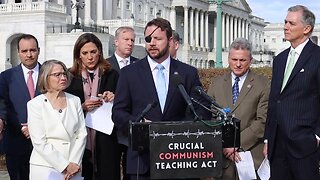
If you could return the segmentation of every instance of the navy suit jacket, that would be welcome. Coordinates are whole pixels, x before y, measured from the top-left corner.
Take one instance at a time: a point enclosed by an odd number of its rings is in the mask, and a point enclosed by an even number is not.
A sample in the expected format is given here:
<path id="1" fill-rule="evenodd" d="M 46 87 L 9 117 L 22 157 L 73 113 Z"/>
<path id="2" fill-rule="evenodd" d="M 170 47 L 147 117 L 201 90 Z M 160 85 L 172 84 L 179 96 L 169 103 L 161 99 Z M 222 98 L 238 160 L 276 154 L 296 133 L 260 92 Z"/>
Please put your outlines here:
<path id="1" fill-rule="evenodd" d="M 0 76 L 0 98 L 5 102 L 6 118 L 7 124 L 4 136 L 4 150 L 6 154 L 17 154 L 15 155 L 23 154 L 32 150 L 32 145 L 30 139 L 26 139 L 24 135 L 22 134 L 21 129 L 22 128 L 21 123 L 27 123 L 27 102 L 31 99 L 29 94 L 23 73 L 22 69 L 21 64 L 17 66 L 2 72 Z M 35 97 L 41 93 L 37 90 L 35 90 Z"/>
<path id="2" fill-rule="evenodd" d="M 120 72 L 120 67 L 117 60 L 115 55 L 113 54 L 111 57 L 107 58 L 107 62 L 108 60 L 112 66 L 113 70 L 114 68 L 119 74 Z M 130 64 L 132 64 L 138 61 L 139 59 L 132 56 L 130 56 Z"/>
<path id="3" fill-rule="evenodd" d="M 145 58 L 129 66 L 122 68 L 121 71 L 116 91 L 112 114 L 113 121 L 120 131 L 126 132 L 128 129 L 129 121 L 135 121 L 138 116 L 148 104 L 152 103 L 155 101 L 159 102 L 155 85 L 150 67 L 146 57 Z M 196 86 L 201 86 L 198 74 L 197 69 L 182 62 L 171 59 L 169 74 L 169 86 L 165 106 L 162 114 L 160 106 L 158 102 L 156 107 L 150 110 L 145 117 L 145 118 L 154 122 L 159 121 L 179 121 L 186 120 L 186 114 L 187 104 L 180 93 L 178 88 L 173 83 L 171 78 L 174 72 L 178 73 L 182 76 L 185 89 L 189 95 L 201 101 L 201 97 L 200 99 L 192 89 Z M 128 150 L 127 165 L 127 172 L 130 174 L 137 174 L 137 160 L 140 159 L 139 173 L 144 174 L 148 172 L 149 168 L 149 154 L 147 153 L 138 154 L 138 151 L 132 151 L 130 147 Z M 208 118 L 209 114 L 207 113 L 199 112 Z"/>
<path id="4" fill-rule="evenodd" d="M 265 138 L 268 139 L 268 153 L 269 159 L 271 159 L 274 151 L 276 133 L 280 130 L 283 135 L 284 141 L 290 155 L 296 158 L 303 158 L 316 151 L 317 151 L 317 141 L 315 135 L 320 136 L 320 47 L 309 40 L 302 51 L 289 78 L 287 83 L 282 92 L 281 89 L 286 63 L 290 48 L 287 49 L 278 55 L 273 62 L 273 69 L 271 85 L 271 90 L 269 98 L 267 121 L 265 133 Z"/>

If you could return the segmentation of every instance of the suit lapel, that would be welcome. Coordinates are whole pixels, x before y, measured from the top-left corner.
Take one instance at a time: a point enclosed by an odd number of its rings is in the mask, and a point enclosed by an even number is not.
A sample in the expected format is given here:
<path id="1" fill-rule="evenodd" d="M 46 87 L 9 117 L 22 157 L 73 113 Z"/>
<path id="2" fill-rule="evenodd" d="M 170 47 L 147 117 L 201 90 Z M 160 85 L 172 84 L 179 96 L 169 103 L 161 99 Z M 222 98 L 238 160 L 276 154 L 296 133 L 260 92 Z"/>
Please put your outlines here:
<path id="1" fill-rule="evenodd" d="M 170 59 L 170 63 L 169 76 L 169 83 L 167 95 L 166 99 L 165 106 L 163 113 L 164 115 L 165 113 L 166 112 L 174 94 L 174 93 L 177 88 L 175 83 L 174 85 L 171 78 L 174 73 L 176 72 L 180 73 L 177 70 L 177 66 L 174 60 Z"/>
<path id="2" fill-rule="evenodd" d="M 232 96 L 232 88 L 231 73 L 227 73 L 224 77 L 224 83 L 221 85 L 223 86 L 222 91 L 224 92 L 224 96 L 227 102 L 227 106 L 229 107 L 233 107 Z"/>
<path id="3" fill-rule="evenodd" d="M 234 106 L 233 110 L 235 110 L 241 103 L 246 97 L 248 93 L 249 93 L 253 86 L 253 83 L 254 79 L 251 71 L 249 69 L 249 71 L 241 89 L 240 92 L 239 96 Z"/>
<path id="4" fill-rule="evenodd" d="M 149 92 L 150 93 L 146 93 L 146 98 L 149 99 L 150 99 L 150 103 L 151 103 L 155 101 L 159 102 L 157 107 L 160 113 L 161 111 L 160 106 L 155 84 L 153 79 L 152 72 L 152 71 L 148 62 L 147 57 L 141 60 L 140 60 L 142 64 L 139 68 L 138 73 L 140 73 L 139 77 L 141 77 L 141 81 L 145 83 L 143 84 L 148 84 L 152 85 L 152 88 L 144 88 L 145 90 Z"/>
<path id="5" fill-rule="evenodd" d="M 310 58 L 309 58 L 311 55 L 310 51 L 312 50 L 313 44 L 310 39 L 309 41 L 305 46 L 302 51 L 298 59 L 286 84 L 286 86 L 288 86 L 295 76 L 299 73 L 303 66 Z M 282 78 L 283 80 L 283 77 Z"/>
<path id="6" fill-rule="evenodd" d="M 21 64 L 15 69 L 15 73 L 14 71 L 13 76 L 14 76 L 16 80 L 14 81 L 17 85 L 17 89 L 20 89 L 21 91 L 22 92 L 26 92 L 24 93 L 20 93 L 24 95 L 27 100 L 30 100 L 31 98 L 28 92 L 28 90 L 24 76 L 23 71 L 21 65 Z"/>

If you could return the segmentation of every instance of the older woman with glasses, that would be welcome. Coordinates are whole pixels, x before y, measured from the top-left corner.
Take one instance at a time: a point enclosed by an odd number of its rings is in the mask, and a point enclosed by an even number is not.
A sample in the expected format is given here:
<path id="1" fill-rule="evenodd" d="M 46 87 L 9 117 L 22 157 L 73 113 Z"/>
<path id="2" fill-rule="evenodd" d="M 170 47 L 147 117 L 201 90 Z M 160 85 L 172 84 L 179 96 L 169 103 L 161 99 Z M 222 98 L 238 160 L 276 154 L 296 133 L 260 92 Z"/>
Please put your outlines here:
<path id="1" fill-rule="evenodd" d="M 38 89 L 42 94 L 29 101 L 27 105 L 28 113 L 28 126 L 32 143 L 34 148 L 30 160 L 30 180 L 43 179 L 48 179 L 49 176 L 61 179 L 70 179 L 75 175 L 80 176 L 82 156 L 85 148 L 87 132 L 86 131 L 84 117 L 81 104 L 79 98 L 64 91 L 70 83 L 70 74 L 65 65 L 60 61 L 54 60 L 50 60 L 43 63 L 40 70 Z"/>

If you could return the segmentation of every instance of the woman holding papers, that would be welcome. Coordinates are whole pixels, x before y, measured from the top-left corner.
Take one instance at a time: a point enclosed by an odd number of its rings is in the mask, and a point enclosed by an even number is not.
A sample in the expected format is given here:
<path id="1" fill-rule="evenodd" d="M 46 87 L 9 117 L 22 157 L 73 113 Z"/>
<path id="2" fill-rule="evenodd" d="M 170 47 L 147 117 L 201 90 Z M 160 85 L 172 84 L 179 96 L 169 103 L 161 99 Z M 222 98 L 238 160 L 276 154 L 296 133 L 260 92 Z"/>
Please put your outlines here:
<path id="1" fill-rule="evenodd" d="M 101 41 L 92 33 L 83 33 L 77 40 L 74 46 L 73 59 L 73 65 L 70 70 L 74 77 L 73 78 L 70 86 L 68 87 L 67 92 L 80 97 L 83 109 L 85 113 L 88 116 L 97 111 L 102 109 L 97 109 L 105 102 L 113 102 L 118 77 L 118 73 L 112 69 L 110 64 L 103 58 L 103 49 Z M 86 180 L 97 179 L 102 180 L 106 179 L 111 180 L 120 180 L 120 161 L 118 153 L 119 153 L 116 134 L 114 128 L 111 134 L 108 134 L 98 131 L 100 129 L 94 129 L 87 127 L 88 135 L 86 149 L 83 160 L 83 175 Z M 107 112 L 105 113 L 106 125 L 107 126 L 109 119 L 111 123 L 111 114 Z M 93 121 L 96 119 L 90 119 Z"/>
<path id="2" fill-rule="evenodd" d="M 31 140 L 34 147 L 30 159 L 30 180 L 47 179 L 56 179 L 58 176 L 61 179 L 70 179 L 75 176 L 80 177 L 81 163 L 85 147 L 87 134 L 85 126 L 84 117 L 79 98 L 63 91 L 70 83 L 70 74 L 65 65 L 60 61 L 54 60 L 50 60 L 43 63 L 40 70 L 38 85 L 38 89 L 42 94 L 29 101 L 27 105 L 28 115 L 28 126 Z"/>

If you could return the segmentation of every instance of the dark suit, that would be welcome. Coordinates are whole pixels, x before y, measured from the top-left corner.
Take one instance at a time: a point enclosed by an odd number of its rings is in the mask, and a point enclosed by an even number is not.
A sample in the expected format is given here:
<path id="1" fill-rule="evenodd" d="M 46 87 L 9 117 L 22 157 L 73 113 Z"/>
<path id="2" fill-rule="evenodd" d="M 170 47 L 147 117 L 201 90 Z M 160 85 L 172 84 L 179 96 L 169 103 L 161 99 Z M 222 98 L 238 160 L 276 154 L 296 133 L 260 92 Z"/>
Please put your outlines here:
<path id="1" fill-rule="evenodd" d="M 320 179 L 319 170 L 319 149 L 315 135 L 320 136 L 320 58 L 320 47 L 309 41 L 303 49 L 297 61 L 285 87 L 281 93 L 281 89 L 286 63 L 290 48 L 287 49 L 278 55 L 273 62 L 273 75 L 271 85 L 271 90 L 269 100 L 267 121 L 265 133 L 265 137 L 268 141 L 268 155 L 271 165 L 271 175 L 274 180 L 281 176 L 283 180 L 288 178 L 297 179 Z M 288 174 L 281 174 L 287 169 Z M 288 163 L 283 164 L 283 159 Z"/>
<path id="2" fill-rule="evenodd" d="M 111 133 L 113 134 L 109 135 L 96 131 L 96 159 L 98 171 L 98 175 L 97 176 L 99 180 L 101 179 L 120 180 L 120 166 L 119 152 L 116 134 L 115 130 Z M 118 79 L 118 74 L 115 70 L 111 69 L 111 70 L 107 71 L 101 76 L 101 80 L 100 87 L 98 91 L 101 93 L 108 91 L 115 92 L 116 87 Z M 72 80 L 71 85 L 65 90 L 68 92 L 79 97 L 83 104 L 85 100 L 82 80 L 80 76 L 75 76 Z M 89 159 L 91 154 L 86 150 L 84 155 L 83 162 L 83 175 L 85 178 L 87 180 L 92 178 L 92 165 Z"/>
<path id="3" fill-rule="evenodd" d="M 123 68 L 121 71 L 115 96 L 112 117 L 113 121 L 120 131 L 126 132 L 127 131 L 130 120 L 135 120 L 137 117 L 147 105 L 155 101 L 158 101 L 158 97 L 151 70 L 147 58 L 145 58 L 129 66 Z M 154 121 L 180 121 L 186 119 L 186 113 L 187 105 L 177 87 L 173 83 L 171 77 L 174 72 L 178 72 L 182 77 L 184 86 L 188 94 L 189 94 L 197 99 L 199 99 L 192 90 L 195 86 L 202 86 L 197 73 L 197 69 L 181 62 L 171 59 L 169 74 L 169 86 L 165 106 L 162 114 L 159 102 L 156 107 L 150 110 L 144 118 Z M 139 157 L 139 168 L 138 170 L 139 174 L 148 176 L 149 170 L 149 153 L 144 153 L 138 154 L 138 151 L 133 151 L 128 147 L 127 166 L 127 174 L 137 174 L 137 163 Z"/>
<path id="4" fill-rule="evenodd" d="M 126 158 L 127 154 L 128 144 L 126 136 L 122 133 L 120 132 L 122 131 L 117 131 L 117 135 L 119 146 L 120 153 L 119 151 L 119 153 L 121 161 L 122 172 L 123 180 L 128 180 L 129 178 L 127 174 L 126 173 Z M 114 53 L 111 57 L 107 58 L 107 62 L 108 60 L 112 66 L 112 68 L 116 70 L 119 74 L 120 72 L 120 67 L 117 59 Z M 140 60 L 132 56 L 130 56 L 130 64 L 132 64 Z"/>
<path id="5" fill-rule="evenodd" d="M 210 86 L 208 91 L 208 95 L 212 96 L 220 106 L 225 107 L 229 107 L 231 110 L 231 114 L 234 114 L 237 119 L 241 120 L 240 128 L 240 143 L 241 147 L 245 150 L 250 150 L 252 154 L 254 162 L 255 168 L 257 170 L 261 163 L 263 159 L 263 138 L 266 119 L 267 113 L 267 107 L 270 88 L 270 84 L 268 79 L 262 76 L 256 74 L 250 70 L 247 75 L 242 87 L 238 98 L 235 104 L 233 106 L 232 97 L 232 80 L 231 73 L 228 73 L 222 76 L 215 78 Z M 233 169 L 235 168 L 233 163 L 227 161 L 226 167 L 228 167 L 223 174 L 223 180 L 231 179 L 235 179 Z"/>
<path id="6" fill-rule="evenodd" d="M 7 124 L 6 129 L 4 135 L 4 150 L 6 154 L 6 158 L 7 166 L 11 179 L 14 180 L 29 179 L 29 160 L 31 153 L 32 149 L 32 145 L 30 139 L 28 139 L 22 134 L 21 127 L 22 129 L 21 123 L 27 123 L 27 103 L 30 99 L 30 97 L 24 76 L 21 64 L 8 70 L 1 73 L 0 78 L 0 99 L 3 99 L 5 103 L 7 114 L 6 118 Z M 36 95 L 40 94 L 36 89 L 35 94 Z"/>
<path id="7" fill-rule="evenodd" d="M 115 55 L 114 54 L 110 57 L 106 59 L 110 62 L 110 65 L 111 63 L 113 69 L 114 69 L 118 72 L 120 73 L 120 67 Z M 130 56 L 130 64 L 132 64 L 138 61 L 139 59 L 132 56 Z"/>

